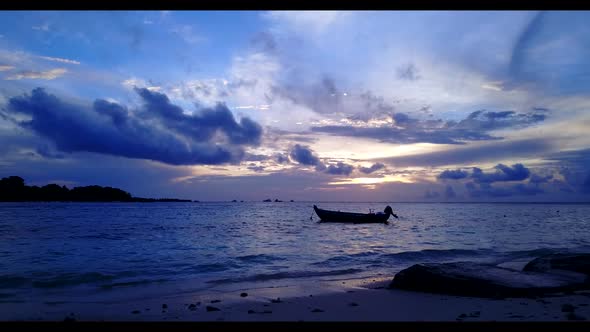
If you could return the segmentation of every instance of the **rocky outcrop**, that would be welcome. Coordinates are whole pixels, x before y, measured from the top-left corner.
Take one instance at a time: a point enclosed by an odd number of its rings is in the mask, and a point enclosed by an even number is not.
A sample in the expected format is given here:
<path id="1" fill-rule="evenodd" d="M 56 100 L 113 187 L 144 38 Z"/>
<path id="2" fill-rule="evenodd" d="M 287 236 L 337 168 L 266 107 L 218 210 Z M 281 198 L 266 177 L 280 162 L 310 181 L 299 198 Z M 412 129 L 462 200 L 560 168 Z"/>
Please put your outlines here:
<path id="1" fill-rule="evenodd" d="M 453 263 L 440 263 L 416 264 L 396 274 L 389 287 L 400 289 L 465 296 L 486 297 L 527 297 L 562 291 L 568 291 L 587 288 L 586 275 L 575 272 L 563 274 L 518 271 L 492 265 L 469 262 L 457 262 Z"/>
<path id="2" fill-rule="evenodd" d="M 563 253 L 559 254 L 552 254 L 536 258 L 523 267 L 523 271 L 543 272 L 550 273 L 564 273 L 561 271 L 571 271 L 585 274 L 586 276 L 590 276 L 590 254 L 574 254 Z"/>

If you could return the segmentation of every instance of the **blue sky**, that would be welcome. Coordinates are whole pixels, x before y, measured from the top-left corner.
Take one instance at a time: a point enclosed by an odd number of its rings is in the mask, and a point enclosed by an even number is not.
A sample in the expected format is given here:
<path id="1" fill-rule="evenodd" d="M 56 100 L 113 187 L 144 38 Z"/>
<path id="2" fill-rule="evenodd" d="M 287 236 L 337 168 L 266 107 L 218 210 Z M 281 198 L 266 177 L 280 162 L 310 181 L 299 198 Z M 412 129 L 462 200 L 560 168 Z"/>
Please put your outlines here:
<path id="1" fill-rule="evenodd" d="M 0 20 L 0 176 L 20 175 L 30 184 L 60 183 L 70 186 L 96 184 L 120 187 L 138 196 L 186 198 L 204 200 L 261 200 L 267 198 L 328 201 L 586 201 L 590 200 L 590 23 L 590 12 L 468 11 L 362 11 L 356 12 L 320 11 L 141 11 L 3 12 Z"/>

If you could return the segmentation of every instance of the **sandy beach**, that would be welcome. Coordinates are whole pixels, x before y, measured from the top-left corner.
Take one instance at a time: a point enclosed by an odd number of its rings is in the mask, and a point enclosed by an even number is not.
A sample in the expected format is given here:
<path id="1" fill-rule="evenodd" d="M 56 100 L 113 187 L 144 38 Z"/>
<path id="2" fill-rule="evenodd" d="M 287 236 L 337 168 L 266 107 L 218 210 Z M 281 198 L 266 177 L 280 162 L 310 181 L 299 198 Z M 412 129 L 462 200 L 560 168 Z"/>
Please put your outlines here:
<path id="1" fill-rule="evenodd" d="M 489 299 L 453 296 L 387 289 L 390 279 L 341 280 L 318 282 L 304 282 L 291 285 L 265 287 L 264 285 L 207 293 L 182 293 L 171 296 L 155 297 L 129 301 L 48 302 L 0 303 L 1 321 L 62 321 L 66 320 L 85 321 L 295 321 L 435 321 L 507 321 L 561 321 L 584 320 L 590 318 L 590 291 L 557 294 L 533 299 L 527 298 Z"/>

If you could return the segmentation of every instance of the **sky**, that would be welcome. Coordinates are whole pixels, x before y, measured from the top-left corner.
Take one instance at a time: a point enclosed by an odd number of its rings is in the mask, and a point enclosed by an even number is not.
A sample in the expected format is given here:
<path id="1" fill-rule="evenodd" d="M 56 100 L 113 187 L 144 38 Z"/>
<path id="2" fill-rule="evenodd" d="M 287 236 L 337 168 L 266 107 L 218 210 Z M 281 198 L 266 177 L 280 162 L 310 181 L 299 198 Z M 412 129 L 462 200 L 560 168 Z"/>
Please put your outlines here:
<path id="1" fill-rule="evenodd" d="M 0 16 L 0 177 L 19 175 L 30 185 L 54 183 L 71 187 L 95 184 L 117 187 L 141 197 L 170 197 L 209 201 L 281 199 L 304 201 L 453 202 L 590 202 L 590 12 L 582 11 L 209 11 L 1 11 Z"/>

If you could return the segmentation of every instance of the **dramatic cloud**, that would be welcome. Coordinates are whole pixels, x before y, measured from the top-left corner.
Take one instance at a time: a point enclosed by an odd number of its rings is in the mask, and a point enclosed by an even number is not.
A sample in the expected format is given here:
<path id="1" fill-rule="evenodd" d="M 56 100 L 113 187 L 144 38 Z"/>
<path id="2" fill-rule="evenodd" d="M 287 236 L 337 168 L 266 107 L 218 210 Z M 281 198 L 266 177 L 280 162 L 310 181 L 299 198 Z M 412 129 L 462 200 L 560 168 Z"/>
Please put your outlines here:
<path id="1" fill-rule="evenodd" d="M 528 178 L 530 174 L 530 170 L 521 164 L 515 164 L 511 167 L 501 164 L 495 165 L 496 172 L 492 173 L 484 173 L 480 168 L 474 167 L 471 176 L 476 182 L 481 183 L 490 183 L 504 181 L 520 181 L 524 180 Z"/>
<path id="2" fill-rule="evenodd" d="M 351 165 L 340 162 L 339 162 L 335 165 L 329 165 L 325 170 L 326 173 L 334 175 L 350 175 L 354 169 L 355 168 Z"/>
<path id="3" fill-rule="evenodd" d="M 155 117 L 168 127 L 182 134 L 190 137 L 198 141 L 209 140 L 219 131 L 223 132 L 228 138 L 231 144 L 240 144 L 259 145 L 262 132 L 261 126 L 252 120 L 246 117 L 242 118 L 239 124 L 236 122 L 231 111 L 223 104 L 218 104 L 213 108 L 209 108 L 201 109 L 200 112 L 193 115 L 186 115 L 180 107 L 173 105 L 165 94 L 158 93 L 145 88 L 140 89 L 136 88 L 136 92 L 142 97 L 145 103 L 143 112 L 140 114 L 147 118 Z"/>
<path id="4" fill-rule="evenodd" d="M 340 125 L 315 126 L 311 128 L 312 131 L 341 136 L 366 137 L 376 139 L 382 142 L 402 143 L 462 144 L 466 141 L 496 140 L 502 137 L 491 136 L 488 132 L 493 130 L 509 128 L 523 128 L 544 121 L 547 115 L 541 110 L 536 109 L 526 113 L 518 113 L 511 111 L 494 112 L 490 111 L 474 111 L 461 121 L 423 120 L 415 119 L 404 113 L 396 113 L 392 115 L 393 123 L 387 123 L 380 126 Z"/>
<path id="5" fill-rule="evenodd" d="M 368 174 L 372 173 L 385 167 L 385 165 L 381 163 L 376 163 L 371 166 L 367 168 L 368 167 L 359 167 L 359 171 L 363 173 Z"/>
<path id="6" fill-rule="evenodd" d="M 62 76 L 68 72 L 68 70 L 64 68 L 58 68 L 45 71 L 22 71 L 12 75 L 5 78 L 5 80 L 14 80 L 31 79 L 35 79 L 52 80 L 58 78 Z"/>
<path id="7" fill-rule="evenodd" d="M 213 109 L 203 109 L 193 115 L 185 115 L 182 109 L 170 103 L 165 95 L 143 89 L 137 90 L 144 102 L 143 108 L 132 111 L 121 105 L 103 100 L 96 100 L 92 107 L 86 107 L 66 102 L 38 87 L 31 94 L 9 98 L 7 110 L 12 113 L 18 113 L 30 116 L 30 120 L 18 121 L 19 125 L 51 140 L 60 151 L 67 152 L 83 151 L 142 159 L 148 159 L 176 165 L 209 164 L 217 164 L 240 161 L 245 155 L 240 145 L 256 145 L 260 141 L 261 129 L 259 125 L 247 118 L 242 118 L 238 124 L 228 109 L 222 104 Z"/>
<path id="8" fill-rule="evenodd" d="M 530 170 L 523 165 L 519 163 L 513 165 L 510 167 L 503 164 L 499 164 L 495 166 L 496 172 L 492 173 L 484 173 L 479 167 L 474 167 L 471 174 L 467 171 L 459 170 L 445 170 L 437 177 L 440 179 L 446 179 L 457 180 L 469 177 L 478 183 L 489 183 L 507 181 L 521 181 L 527 179 L 531 174 Z M 540 177 L 536 177 L 535 181 L 541 182 Z M 550 176 L 545 181 L 551 178 Z"/>
<path id="9" fill-rule="evenodd" d="M 441 179 L 450 179 L 454 180 L 461 179 L 468 177 L 469 173 L 467 171 L 463 171 L 459 169 L 457 170 L 446 170 L 439 174 L 438 178 Z"/>
<path id="10" fill-rule="evenodd" d="M 296 144 L 290 152 L 289 156 L 295 161 L 301 164 L 306 165 L 316 166 L 321 164 L 320 160 L 313 152 L 309 147 Z"/>
<path id="11" fill-rule="evenodd" d="M 6 71 L 14 69 L 14 66 L 4 65 L 0 65 L 0 71 Z"/>

